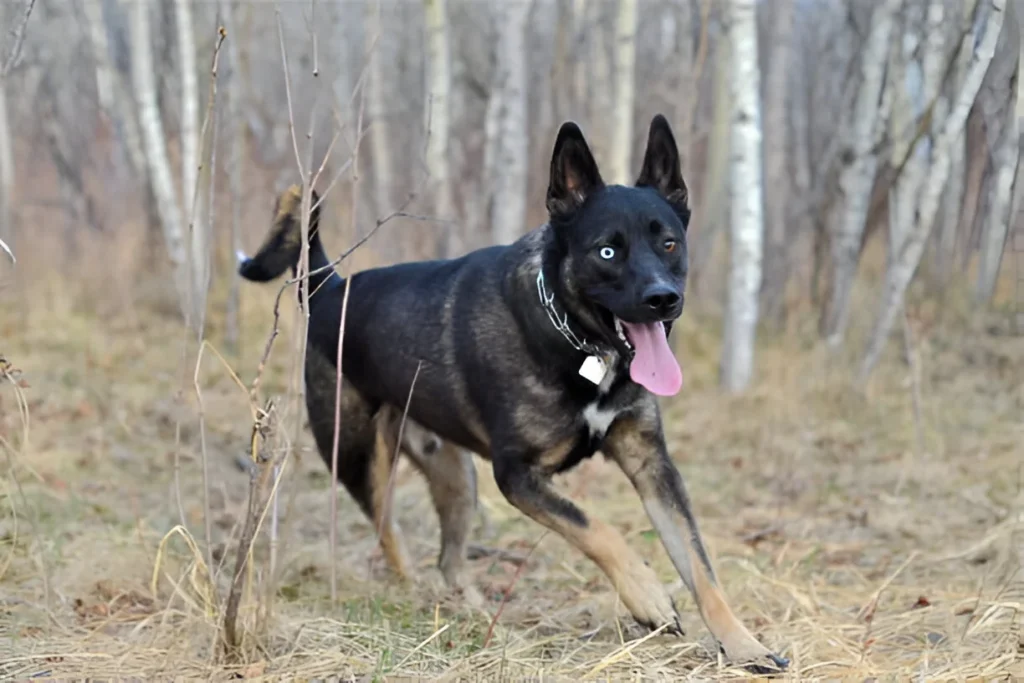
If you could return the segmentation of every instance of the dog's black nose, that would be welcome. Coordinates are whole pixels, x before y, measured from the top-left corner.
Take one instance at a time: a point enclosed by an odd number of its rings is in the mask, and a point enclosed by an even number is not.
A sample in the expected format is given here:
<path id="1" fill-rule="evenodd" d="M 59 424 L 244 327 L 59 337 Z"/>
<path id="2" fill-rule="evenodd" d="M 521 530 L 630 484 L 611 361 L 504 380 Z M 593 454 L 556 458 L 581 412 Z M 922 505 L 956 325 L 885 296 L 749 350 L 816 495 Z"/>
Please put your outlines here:
<path id="1" fill-rule="evenodd" d="M 659 283 L 647 288 L 643 295 L 643 301 L 644 305 L 650 308 L 660 316 L 667 316 L 677 312 L 682 308 L 683 298 L 682 294 L 675 289 L 665 284 Z"/>

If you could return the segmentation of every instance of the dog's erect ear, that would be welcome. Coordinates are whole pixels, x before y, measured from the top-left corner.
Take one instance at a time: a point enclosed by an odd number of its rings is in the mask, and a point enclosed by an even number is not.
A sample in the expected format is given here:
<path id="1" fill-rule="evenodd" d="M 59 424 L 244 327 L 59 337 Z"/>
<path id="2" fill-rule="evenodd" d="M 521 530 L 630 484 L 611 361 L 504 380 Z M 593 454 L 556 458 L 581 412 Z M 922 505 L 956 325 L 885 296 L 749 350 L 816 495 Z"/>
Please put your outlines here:
<path id="1" fill-rule="evenodd" d="M 639 187 L 651 187 L 658 191 L 668 202 L 679 208 L 688 208 L 688 191 L 682 176 L 680 158 L 676 142 L 668 122 L 663 115 L 657 114 L 651 122 L 646 150 L 641 171 L 635 185 Z"/>
<path id="2" fill-rule="evenodd" d="M 549 186 L 547 193 L 546 205 L 550 215 L 559 216 L 570 214 L 582 205 L 587 196 L 604 185 L 596 162 L 579 126 L 571 121 L 563 123 L 559 130 L 555 143 L 551 160 Z"/>

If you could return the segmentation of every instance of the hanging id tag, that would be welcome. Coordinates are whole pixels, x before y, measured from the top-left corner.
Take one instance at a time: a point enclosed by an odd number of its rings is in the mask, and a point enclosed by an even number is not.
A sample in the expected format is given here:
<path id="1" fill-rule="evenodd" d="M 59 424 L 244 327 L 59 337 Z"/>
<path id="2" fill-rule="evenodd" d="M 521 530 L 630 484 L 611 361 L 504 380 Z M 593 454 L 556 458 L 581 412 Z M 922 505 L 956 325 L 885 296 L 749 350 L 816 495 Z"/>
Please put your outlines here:
<path id="1" fill-rule="evenodd" d="M 604 378 L 607 372 L 607 367 L 605 362 L 600 356 L 591 355 L 586 358 L 579 369 L 579 374 L 596 385 L 600 385 Z"/>

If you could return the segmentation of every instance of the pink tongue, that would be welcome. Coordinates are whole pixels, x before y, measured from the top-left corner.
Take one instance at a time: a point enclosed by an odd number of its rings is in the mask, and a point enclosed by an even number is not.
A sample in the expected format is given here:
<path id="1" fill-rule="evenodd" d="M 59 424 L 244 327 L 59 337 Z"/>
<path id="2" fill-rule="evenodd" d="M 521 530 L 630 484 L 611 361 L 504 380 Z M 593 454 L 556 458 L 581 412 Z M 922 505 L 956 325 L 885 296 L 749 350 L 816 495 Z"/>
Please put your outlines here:
<path id="1" fill-rule="evenodd" d="M 630 366 L 630 376 L 633 381 L 643 386 L 656 395 L 667 396 L 675 395 L 680 390 L 682 383 L 681 370 L 668 344 L 663 324 L 660 322 L 645 324 L 630 323 L 621 321 L 627 332 L 627 336 L 636 352 Z"/>

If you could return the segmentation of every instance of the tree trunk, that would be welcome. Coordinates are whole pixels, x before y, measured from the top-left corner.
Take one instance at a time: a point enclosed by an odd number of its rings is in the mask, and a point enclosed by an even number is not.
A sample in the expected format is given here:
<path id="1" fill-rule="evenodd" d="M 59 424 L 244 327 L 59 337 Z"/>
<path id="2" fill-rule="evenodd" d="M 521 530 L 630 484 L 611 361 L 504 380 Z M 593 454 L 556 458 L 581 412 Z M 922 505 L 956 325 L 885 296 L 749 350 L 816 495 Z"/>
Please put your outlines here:
<path id="1" fill-rule="evenodd" d="M 587 139 L 590 141 L 597 159 L 610 159 L 613 118 L 611 114 L 615 107 L 613 57 L 614 48 L 614 26 L 608 14 L 608 8 L 614 6 L 609 2 L 596 2 L 589 0 L 586 4 L 586 16 L 583 31 L 586 35 L 588 54 L 582 65 L 585 76 L 585 95 L 588 107 L 588 122 Z"/>
<path id="2" fill-rule="evenodd" d="M 1019 135 L 1016 111 L 1010 111 L 999 144 L 995 160 L 994 178 L 990 188 L 987 213 L 984 218 L 975 296 L 976 303 L 988 304 L 993 297 L 1011 220 L 1011 207 L 1014 191 L 1014 184 L 1018 170 L 1019 152 Z"/>
<path id="3" fill-rule="evenodd" d="M 370 56 L 368 91 L 369 89 L 370 136 L 375 203 L 374 210 L 376 216 L 384 216 L 390 211 L 393 204 L 392 187 L 395 177 L 391 146 L 390 130 L 386 121 L 387 103 L 389 99 L 387 65 L 391 63 L 390 56 L 385 49 L 381 3 L 371 2 L 368 7 L 366 38 L 367 50 L 374 43 L 373 52 Z"/>
<path id="4" fill-rule="evenodd" d="M 150 49 L 149 1 L 139 0 L 132 4 L 132 51 L 131 64 L 134 88 L 138 98 L 139 118 L 150 182 L 155 198 L 168 256 L 173 266 L 175 285 L 183 315 L 188 315 L 187 305 L 188 295 L 187 252 L 182 227 L 181 214 L 177 202 L 156 95 L 154 66 Z"/>
<path id="5" fill-rule="evenodd" d="M 114 79 L 108 52 L 109 48 L 102 12 L 102 0 L 84 0 L 83 7 L 84 14 L 88 23 L 88 33 L 92 49 L 98 101 L 102 110 L 109 116 L 113 110 L 114 104 L 113 85 Z"/>
<path id="6" fill-rule="evenodd" d="M 618 0 L 618 10 L 615 26 L 614 108 L 612 114 L 614 127 L 612 133 L 611 148 L 609 158 L 609 182 L 623 185 L 630 184 L 631 168 L 630 162 L 633 143 L 633 116 L 635 85 L 636 39 L 637 17 L 637 0 Z"/>
<path id="7" fill-rule="evenodd" d="M 194 196 L 197 190 L 196 186 L 199 163 L 198 116 L 198 94 L 191 0 L 175 0 L 175 21 L 177 33 L 178 56 L 181 72 L 181 118 L 180 125 L 182 185 L 181 189 L 182 205 L 186 216 L 191 216 Z"/>
<path id="8" fill-rule="evenodd" d="M 495 174 L 492 178 L 491 222 L 494 241 L 499 244 L 507 244 L 518 238 L 524 231 L 526 220 L 528 177 L 527 84 L 527 23 L 532 2 L 522 1 L 505 3 L 500 10 L 496 82 L 491 91 L 499 97 L 499 130 L 497 162 L 491 170 Z"/>
<path id="9" fill-rule="evenodd" d="M 240 23 L 235 23 L 234 0 L 219 0 L 224 23 L 229 33 L 226 43 L 228 61 L 230 65 L 230 77 L 226 84 L 227 96 L 227 131 L 229 139 L 229 189 L 231 209 L 230 236 L 230 248 L 232 256 L 242 253 L 241 232 L 241 220 L 243 173 L 246 162 L 246 125 L 243 109 L 246 70 L 242 61 L 241 39 L 246 32 L 240 31 Z M 240 327 L 240 276 L 237 268 L 230 268 L 229 290 L 225 314 L 225 343 L 229 352 L 237 355 L 239 351 Z"/>
<path id="10" fill-rule="evenodd" d="M 755 335 L 758 316 L 758 295 L 761 282 L 763 223 L 762 182 L 762 133 L 760 125 L 758 51 L 755 0 L 731 0 L 729 7 L 729 40 L 733 47 L 731 75 L 733 109 L 731 119 L 730 154 L 730 175 L 731 233 L 729 279 L 720 381 L 729 392 L 740 392 L 747 387 L 752 377 Z"/>
<path id="11" fill-rule="evenodd" d="M 434 215 L 443 220 L 453 219 L 453 205 L 448 158 L 450 128 L 449 111 L 449 100 L 451 84 L 451 71 L 447 19 L 447 0 L 424 0 L 427 40 L 427 80 L 428 84 L 427 103 L 428 138 L 426 154 L 426 164 L 430 178 L 429 183 Z M 462 239 L 457 226 L 449 226 L 443 241 L 443 250 L 448 256 L 461 250 Z M 437 244 L 433 251 L 438 252 Z"/>
<path id="12" fill-rule="evenodd" d="M 913 138 L 917 127 L 916 122 L 922 119 L 927 104 L 936 101 L 941 92 L 943 75 L 948 57 L 945 50 L 944 19 L 944 0 L 930 0 L 927 10 L 923 52 L 920 58 L 921 78 L 919 86 L 912 92 L 906 77 L 906 67 L 913 58 L 912 54 L 901 55 L 896 91 L 903 95 L 894 97 L 891 119 L 891 137 L 893 141 L 892 164 L 895 169 L 906 159 L 902 172 L 896 179 L 890 191 L 889 201 L 892 206 L 890 213 L 888 257 L 890 268 L 893 257 L 901 251 L 907 235 L 912 228 L 920 190 L 928 168 L 928 149 L 938 131 L 934 126 L 928 136 L 923 136 L 914 143 Z M 916 31 L 912 36 L 913 49 L 919 40 L 915 27 L 906 29 L 904 37 L 911 31 Z"/>
<path id="13" fill-rule="evenodd" d="M 787 208 L 791 199 L 787 157 L 789 121 L 788 106 L 791 96 L 788 86 L 788 78 L 791 61 L 795 0 L 776 0 L 772 7 L 774 13 L 771 37 L 774 46 L 764 84 L 764 128 L 770 133 L 765 137 L 764 152 L 764 176 L 772 180 L 772 189 L 765 193 L 765 221 L 766 233 L 764 278 L 761 292 L 763 317 L 777 326 L 782 323 L 785 315 L 785 295 L 789 272 L 787 232 Z"/>
<path id="14" fill-rule="evenodd" d="M 953 142 L 961 136 L 969 112 L 974 102 L 994 53 L 1004 17 L 1005 0 L 990 0 L 991 9 L 974 52 L 963 83 L 933 145 L 931 168 L 922 189 L 915 222 L 887 272 L 879 315 L 861 366 L 860 380 L 865 382 L 877 364 L 896 317 L 902 305 L 905 291 L 917 268 L 936 215 L 950 169 L 950 155 Z M 974 40 L 969 34 L 964 40 Z"/>
<path id="15" fill-rule="evenodd" d="M 951 153 L 951 168 L 950 177 L 942 199 L 942 206 L 940 211 L 935 258 L 937 284 L 941 287 L 948 283 L 954 261 L 959 217 L 963 207 L 965 179 L 967 169 L 965 139 L 954 141 Z"/>
<path id="16" fill-rule="evenodd" d="M 1020 37 L 1015 5 L 1012 1 L 1007 6 L 1004 21 L 1004 36 L 1007 40 L 1003 47 L 1003 59 L 1011 60 L 1012 68 L 1010 80 L 1011 88 L 1007 99 L 999 109 L 1002 114 L 1001 134 L 994 155 L 992 177 L 987 202 L 988 209 L 983 219 L 979 249 L 979 260 L 975 296 L 975 302 L 986 306 L 991 300 L 995 291 L 1005 246 L 1013 217 L 1011 213 L 1019 158 L 1019 131 L 1016 111 L 1019 87 Z"/>
<path id="17" fill-rule="evenodd" d="M 964 271 L 967 267 L 972 249 L 971 242 L 974 228 L 981 208 L 985 177 L 991 152 L 985 132 L 983 118 L 980 112 L 976 110 L 970 114 L 966 125 L 965 140 L 966 155 L 964 177 L 964 192 L 963 203 L 953 238 L 954 245 L 953 254 L 957 253 L 957 244 L 959 244 L 959 268 Z"/>
<path id="18" fill-rule="evenodd" d="M 705 181 L 703 185 L 704 200 L 696 203 L 691 224 L 698 227 L 693 239 L 692 261 L 694 265 L 691 286 L 695 292 L 704 291 L 711 273 L 715 272 L 710 263 L 718 227 L 727 223 L 729 213 L 726 177 L 730 153 L 730 120 L 732 108 L 731 68 L 732 52 L 736 49 L 727 41 L 718 41 L 716 48 L 712 125 L 708 147 Z"/>
<path id="19" fill-rule="evenodd" d="M 15 181 L 13 148 L 6 94 L 7 79 L 0 75 L 0 248 L 8 255 L 13 255 L 15 247 L 14 213 L 12 203 L 14 195 L 14 185 Z"/>
<path id="20" fill-rule="evenodd" d="M 863 49 L 861 64 L 861 83 L 852 117 L 852 136 L 849 149 L 850 160 L 841 171 L 839 182 L 845 201 L 845 207 L 834 226 L 834 233 L 831 240 L 833 281 L 827 306 L 823 331 L 830 346 L 835 347 L 842 343 L 848 321 L 850 295 L 858 264 L 862 238 L 867 218 L 872 187 L 878 164 L 874 143 L 885 74 L 885 66 L 895 17 L 902 0 L 881 0 L 872 10 L 870 31 Z"/>

